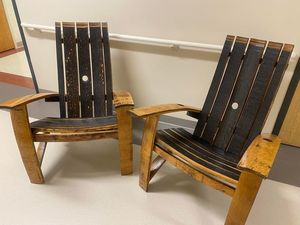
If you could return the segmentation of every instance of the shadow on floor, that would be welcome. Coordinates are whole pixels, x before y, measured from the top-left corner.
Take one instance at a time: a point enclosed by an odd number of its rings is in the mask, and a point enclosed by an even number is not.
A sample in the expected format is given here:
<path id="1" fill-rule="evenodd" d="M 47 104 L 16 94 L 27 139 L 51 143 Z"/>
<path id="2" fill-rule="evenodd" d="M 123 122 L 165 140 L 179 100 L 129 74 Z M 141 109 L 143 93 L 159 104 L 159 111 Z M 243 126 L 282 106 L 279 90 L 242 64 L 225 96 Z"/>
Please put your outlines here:
<path id="1" fill-rule="evenodd" d="M 270 173 L 269 178 L 280 182 L 300 187 L 300 149 L 296 147 L 286 145 L 282 144 Z"/>

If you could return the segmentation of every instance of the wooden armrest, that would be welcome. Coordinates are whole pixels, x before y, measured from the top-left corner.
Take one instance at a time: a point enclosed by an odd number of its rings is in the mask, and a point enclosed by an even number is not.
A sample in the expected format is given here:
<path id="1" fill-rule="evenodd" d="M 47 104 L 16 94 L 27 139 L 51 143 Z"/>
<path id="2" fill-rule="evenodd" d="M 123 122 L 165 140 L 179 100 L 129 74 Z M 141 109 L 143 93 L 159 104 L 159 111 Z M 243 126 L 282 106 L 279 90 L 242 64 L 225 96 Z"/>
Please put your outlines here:
<path id="1" fill-rule="evenodd" d="M 21 97 L 6 101 L 2 103 L 0 103 L 0 108 L 9 108 L 9 109 L 25 104 L 25 105 L 34 101 L 36 101 L 44 98 L 54 96 L 58 94 L 54 93 L 40 93 L 38 94 L 34 94 Z"/>
<path id="2" fill-rule="evenodd" d="M 242 157 L 238 165 L 238 168 L 254 173 L 264 178 L 268 177 L 268 175 L 275 159 L 277 153 L 279 149 L 281 141 L 279 137 L 271 134 L 263 134 L 256 137 L 250 145 Z"/>
<path id="3" fill-rule="evenodd" d="M 125 91 L 115 91 L 117 92 L 113 92 L 113 101 L 115 108 L 119 108 L 118 107 L 131 105 L 132 107 L 134 104 L 133 99 L 130 93 Z"/>
<path id="4" fill-rule="evenodd" d="M 130 110 L 131 113 L 139 117 L 145 117 L 150 116 L 163 114 L 181 111 L 185 111 L 200 112 L 200 109 L 198 108 L 193 107 L 180 104 L 163 104 L 161 105 L 145 107 L 142 107 Z"/>

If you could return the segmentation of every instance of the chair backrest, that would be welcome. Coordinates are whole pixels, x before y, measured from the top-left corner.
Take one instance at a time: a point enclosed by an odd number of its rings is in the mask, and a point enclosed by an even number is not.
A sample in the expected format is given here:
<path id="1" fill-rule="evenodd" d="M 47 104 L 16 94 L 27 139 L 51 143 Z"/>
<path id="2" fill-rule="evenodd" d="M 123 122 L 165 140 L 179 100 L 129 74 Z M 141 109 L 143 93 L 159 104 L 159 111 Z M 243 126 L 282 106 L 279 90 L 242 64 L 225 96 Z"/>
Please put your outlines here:
<path id="1" fill-rule="evenodd" d="M 64 22 L 62 23 L 56 22 L 56 38 L 57 58 L 58 78 L 59 92 L 60 110 L 61 118 L 82 118 L 108 116 L 113 114 L 112 93 L 112 81 L 110 55 L 109 39 L 108 32 L 107 23 L 76 23 Z"/>
<path id="2" fill-rule="evenodd" d="M 227 36 L 210 88 L 196 127 L 193 135 L 199 137 L 215 147 L 240 156 L 255 137 L 261 132 L 284 73 L 286 69 L 293 49 L 293 45 L 271 42 L 255 39 L 250 39 L 242 37 Z"/>

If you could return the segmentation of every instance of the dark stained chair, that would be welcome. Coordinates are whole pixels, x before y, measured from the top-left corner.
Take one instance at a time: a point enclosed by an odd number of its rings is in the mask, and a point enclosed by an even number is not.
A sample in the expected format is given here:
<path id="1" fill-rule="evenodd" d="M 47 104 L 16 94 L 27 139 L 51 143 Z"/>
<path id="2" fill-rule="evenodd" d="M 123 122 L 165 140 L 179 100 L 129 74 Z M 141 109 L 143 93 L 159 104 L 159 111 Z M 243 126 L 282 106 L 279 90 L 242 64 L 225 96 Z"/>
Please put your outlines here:
<path id="1" fill-rule="evenodd" d="M 7 101 L 1 104 L 0 107 L 10 109 L 13 128 L 22 159 L 28 175 L 31 182 L 37 184 L 44 183 L 44 178 L 41 169 L 41 165 L 47 142 L 61 142 L 82 141 L 106 138 L 112 138 L 119 139 L 120 162 L 121 166 L 121 175 L 132 174 L 132 121 L 130 116 L 127 111 L 133 108 L 133 100 L 128 92 L 112 92 L 112 78 L 109 41 L 107 23 L 56 23 L 56 37 L 57 59 L 59 94 L 49 93 L 42 93 L 30 95 Z M 46 118 L 30 123 L 28 119 L 27 104 L 44 98 L 49 101 L 59 101 L 60 109 L 60 118 Z M 35 149 L 34 142 L 40 142 L 37 150 Z"/>
<path id="2" fill-rule="evenodd" d="M 286 69 L 293 49 L 293 45 L 265 41 L 241 37 L 227 36 L 207 97 L 202 110 L 192 107 L 179 104 L 169 104 L 150 107 L 138 108 L 130 111 L 135 115 L 146 119 L 142 141 L 139 184 L 146 192 L 150 181 L 162 165 L 166 161 L 188 174 L 195 179 L 220 191 L 232 197 L 232 201 L 226 219 L 225 225 L 240 225 L 245 223 L 263 178 L 267 178 L 280 145 L 279 138 L 271 134 L 260 134 L 284 73 Z M 182 128 L 175 128 L 156 131 L 160 114 L 187 110 L 189 115 L 198 119 L 193 135 Z M 157 153 L 157 157 L 152 161 L 152 152 Z"/>

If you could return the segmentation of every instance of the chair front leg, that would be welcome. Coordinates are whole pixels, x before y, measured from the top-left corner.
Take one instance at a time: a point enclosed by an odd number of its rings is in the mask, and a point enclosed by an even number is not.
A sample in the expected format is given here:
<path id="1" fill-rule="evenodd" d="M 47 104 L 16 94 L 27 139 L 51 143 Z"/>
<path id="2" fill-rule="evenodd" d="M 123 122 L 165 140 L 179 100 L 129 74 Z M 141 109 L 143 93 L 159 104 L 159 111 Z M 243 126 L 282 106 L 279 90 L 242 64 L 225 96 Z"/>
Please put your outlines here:
<path id="1" fill-rule="evenodd" d="M 246 221 L 251 209 L 254 202 L 259 189 L 263 178 L 255 174 L 248 172 L 244 171 L 241 175 L 239 180 L 238 185 L 233 197 L 227 216 L 226 220 L 225 225 L 243 225 L 247 222 Z"/>
<path id="2" fill-rule="evenodd" d="M 44 178 L 41 170 L 40 163 L 37 156 L 30 127 L 28 118 L 28 114 L 26 105 L 21 105 L 11 109 L 11 116 L 12 124 L 16 139 L 17 143 L 22 159 L 24 165 L 28 175 L 31 183 L 40 184 L 44 183 Z"/>
<path id="3" fill-rule="evenodd" d="M 132 141 L 133 137 L 132 132 L 132 119 L 128 111 L 129 110 L 133 108 L 133 106 L 121 106 L 123 107 L 116 108 L 118 121 L 118 133 L 119 145 L 120 159 L 121 175 L 125 175 L 132 174 L 133 170 L 133 150 Z"/>
<path id="4" fill-rule="evenodd" d="M 150 116 L 146 118 L 143 134 L 141 149 L 140 166 L 139 184 L 147 193 L 150 179 L 150 172 L 152 157 L 152 153 L 154 145 L 155 138 L 157 125 L 158 124 L 159 116 Z"/>

